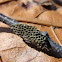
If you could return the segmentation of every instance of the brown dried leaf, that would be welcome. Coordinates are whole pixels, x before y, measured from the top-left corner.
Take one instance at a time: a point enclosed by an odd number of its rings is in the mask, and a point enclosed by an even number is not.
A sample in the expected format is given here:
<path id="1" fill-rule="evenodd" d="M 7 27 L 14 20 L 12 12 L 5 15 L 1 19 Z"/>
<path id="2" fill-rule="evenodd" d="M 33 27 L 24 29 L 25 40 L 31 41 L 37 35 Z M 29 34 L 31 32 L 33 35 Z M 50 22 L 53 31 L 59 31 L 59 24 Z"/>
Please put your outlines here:
<path id="1" fill-rule="evenodd" d="M 32 22 L 32 23 L 44 24 L 44 25 L 52 25 L 52 26 L 58 26 L 58 27 L 62 27 L 62 15 L 55 11 L 46 11 L 44 9 L 43 7 L 41 7 L 40 5 L 37 5 L 31 2 L 30 3 L 32 3 L 31 5 L 33 6 L 30 8 L 27 9 L 26 8 L 21 6 L 22 4 L 21 1 L 13 1 L 9 3 L 0 6 L 0 13 L 2 13 L 16 20 L 19 20 L 20 21 Z M 34 18 L 37 17 L 39 15 L 39 17 L 37 19 Z M 41 15 L 39 15 L 41 13 Z M 58 21 L 60 22 L 58 23 Z M 46 22 L 48 22 L 47 24 Z M 3 7 L 5 7 L 3 8 Z M 56 15 L 58 15 L 56 16 Z M 22 1 L 23 1 L 23 0 Z M 5 11 L 4 10 L 5 10 Z M 45 11 L 45 12 L 44 11 Z M 43 12 L 43 13 L 42 13 Z"/>
<path id="2" fill-rule="evenodd" d="M 57 28 L 54 30 L 60 42 L 62 43 L 62 28 Z"/>
<path id="3" fill-rule="evenodd" d="M 62 7 L 61 7 L 57 9 L 57 12 L 61 14 L 62 16 Z"/>
<path id="4" fill-rule="evenodd" d="M 62 15 L 55 11 L 47 11 L 43 13 L 38 17 L 38 21 L 39 20 L 41 21 L 38 23 L 43 23 L 49 25 L 58 27 L 56 26 L 61 27 L 62 27 Z M 58 22 L 59 20 L 59 24 Z"/>
<path id="5" fill-rule="evenodd" d="M 7 2 L 12 0 L 0 0 L 0 4 L 1 3 Z"/>
<path id="6" fill-rule="evenodd" d="M 28 5 L 28 8 L 23 7 L 22 4 L 24 4 L 19 1 L 12 1 L 12 2 L 2 5 L 0 5 L 0 13 L 2 13 L 10 17 L 18 20 L 19 18 L 20 20 L 25 18 L 29 19 L 33 19 L 38 16 L 41 12 L 45 11 L 44 8 L 34 3 L 30 2 L 30 4 L 31 6 Z M 29 4 L 28 2 L 27 4 Z M 24 0 L 22 0 L 22 1 L 23 1 Z M 3 9 L 3 7 L 4 7 L 4 8 Z M 5 10 L 5 11 L 4 12 L 4 10 Z"/>

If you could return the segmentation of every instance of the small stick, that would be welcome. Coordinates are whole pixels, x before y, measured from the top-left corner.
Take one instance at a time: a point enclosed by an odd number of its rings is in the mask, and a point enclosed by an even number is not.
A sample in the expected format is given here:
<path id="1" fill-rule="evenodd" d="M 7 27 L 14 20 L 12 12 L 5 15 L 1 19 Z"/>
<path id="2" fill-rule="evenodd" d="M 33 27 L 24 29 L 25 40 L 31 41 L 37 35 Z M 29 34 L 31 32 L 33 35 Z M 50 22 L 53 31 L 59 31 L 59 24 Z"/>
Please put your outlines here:
<path id="1" fill-rule="evenodd" d="M 58 44 L 51 40 L 47 32 L 43 32 L 39 31 L 36 27 L 26 24 L 23 24 L 16 21 L 2 14 L 0 14 L 0 21 L 5 23 L 9 25 L 10 26 L 14 33 L 23 38 L 26 43 L 32 45 L 34 47 L 35 45 L 35 48 L 41 51 L 42 51 L 47 54 L 58 58 L 62 58 L 62 47 Z"/>

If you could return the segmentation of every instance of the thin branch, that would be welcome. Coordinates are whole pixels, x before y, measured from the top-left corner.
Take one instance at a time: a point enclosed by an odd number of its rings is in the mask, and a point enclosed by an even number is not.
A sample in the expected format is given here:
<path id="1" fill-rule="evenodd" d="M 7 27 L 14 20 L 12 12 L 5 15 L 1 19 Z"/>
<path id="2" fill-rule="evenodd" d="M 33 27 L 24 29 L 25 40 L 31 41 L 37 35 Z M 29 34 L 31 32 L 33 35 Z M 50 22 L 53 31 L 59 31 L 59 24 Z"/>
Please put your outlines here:
<path id="1" fill-rule="evenodd" d="M 52 26 L 51 25 L 51 29 L 56 39 L 61 46 L 62 46 L 62 45 L 55 32 Z"/>

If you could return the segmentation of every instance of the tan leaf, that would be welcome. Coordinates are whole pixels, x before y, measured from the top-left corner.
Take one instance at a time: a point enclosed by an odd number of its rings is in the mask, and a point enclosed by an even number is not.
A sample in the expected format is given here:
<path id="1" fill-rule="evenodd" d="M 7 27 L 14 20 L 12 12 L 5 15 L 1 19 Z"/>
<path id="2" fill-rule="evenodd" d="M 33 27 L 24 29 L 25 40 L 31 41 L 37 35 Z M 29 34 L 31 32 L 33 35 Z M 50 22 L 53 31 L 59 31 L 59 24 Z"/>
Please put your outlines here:
<path id="1" fill-rule="evenodd" d="M 48 25 L 55 26 L 62 27 L 62 15 L 58 13 L 55 11 L 47 11 L 43 13 L 38 17 L 38 21 L 39 20 L 41 21 L 38 23 L 43 23 Z M 59 20 L 59 24 L 58 22 Z"/>
<path id="2" fill-rule="evenodd" d="M 62 7 L 61 7 L 57 9 L 57 12 L 61 14 L 62 16 Z"/>
<path id="3" fill-rule="evenodd" d="M 7 2 L 12 0 L 0 0 L 0 4 L 1 3 Z"/>
<path id="4" fill-rule="evenodd" d="M 44 8 L 34 3 L 30 2 L 31 7 L 30 5 L 30 8 L 28 4 L 30 4 L 28 3 L 27 2 L 28 8 L 23 7 L 22 5 L 24 4 L 16 1 L 12 1 L 12 2 L 2 5 L 0 5 L 0 13 L 2 13 L 10 17 L 18 20 L 19 18 L 20 20 L 25 18 L 29 19 L 33 19 L 38 16 L 41 12 L 45 11 Z M 4 7 L 4 8 L 3 9 L 3 7 Z M 4 10 L 5 10 L 5 11 L 4 12 Z"/>

